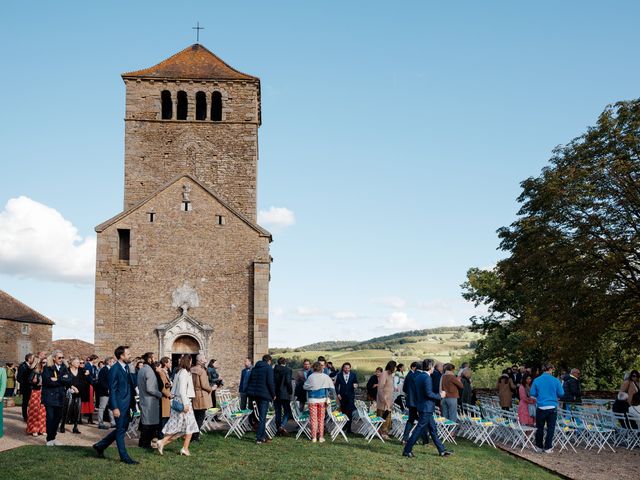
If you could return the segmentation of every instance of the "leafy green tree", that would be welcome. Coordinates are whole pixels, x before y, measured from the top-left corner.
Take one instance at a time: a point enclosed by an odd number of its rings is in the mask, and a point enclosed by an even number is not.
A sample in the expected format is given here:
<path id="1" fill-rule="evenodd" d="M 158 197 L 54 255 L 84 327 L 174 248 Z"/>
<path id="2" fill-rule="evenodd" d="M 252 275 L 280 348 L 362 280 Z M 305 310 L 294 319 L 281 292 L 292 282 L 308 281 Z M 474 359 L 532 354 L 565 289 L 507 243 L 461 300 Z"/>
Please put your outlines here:
<path id="1" fill-rule="evenodd" d="M 549 165 L 539 176 L 522 181 L 521 208 L 514 223 L 498 230 L 501 249 L 510 254 L 492 270 L 470 269 L 463 287 L 463 298 L 488 307 L 488 315 L 472 318 L 473 329 L 488 335 L 479 342 L 476 359 L 478 363 L 517 361 L 538 363 L 549 360 L 568 366 L 581 366 L 592 375 L 613 376 L 638 358 L 640 343 L 640 99 L 609 105 L 600 116 L 596 125 L 568 144 L 555 149 Z"/>

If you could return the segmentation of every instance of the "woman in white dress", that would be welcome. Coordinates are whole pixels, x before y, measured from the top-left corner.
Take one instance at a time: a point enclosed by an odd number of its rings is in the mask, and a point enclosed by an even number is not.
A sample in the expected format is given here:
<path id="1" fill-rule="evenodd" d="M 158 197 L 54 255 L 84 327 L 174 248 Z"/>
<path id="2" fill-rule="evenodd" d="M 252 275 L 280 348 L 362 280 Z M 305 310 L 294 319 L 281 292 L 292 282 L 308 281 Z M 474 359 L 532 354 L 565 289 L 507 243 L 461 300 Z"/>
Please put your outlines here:
<path id="1" fill-rule="evenodd" d="M 165 435 L 163 439 L 157 442 L 157 448 L 160 455 L 163 455 L 163 448 L 172 441 L 180 437 L 184 438 L 183 446 L 180 451 L 180 455 L 190 456 L 189 445 L 191 440 L 192 434 L 199 431 L 192 407 L 192 399 L 196 396 L 190 371 L 191 365 L 191 355 L 183 355 L 179 361 L 179 369 L 175 376 L 172 391 L 175 400 L 179 401 L 185 409 L 181 412 L 174 409 L 174 403 L 173 399 L 169 420 L 162 430 Z"/>

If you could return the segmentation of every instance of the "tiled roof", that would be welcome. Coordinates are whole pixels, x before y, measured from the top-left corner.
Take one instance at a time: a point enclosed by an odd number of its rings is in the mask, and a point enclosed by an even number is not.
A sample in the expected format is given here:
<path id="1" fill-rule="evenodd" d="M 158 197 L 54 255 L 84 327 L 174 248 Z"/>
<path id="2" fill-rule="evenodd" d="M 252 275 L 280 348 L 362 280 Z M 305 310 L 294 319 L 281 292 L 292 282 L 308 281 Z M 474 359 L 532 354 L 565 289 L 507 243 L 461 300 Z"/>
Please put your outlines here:
<path id="1" fill-rule="evenodd" d="M 24 304 L 4 291 L 0 290 L 0 319 L 11 320 L 20 322 L 40 324 L 54 325 L 53 321 Z"/>
<path id="2" fill-rule="evenodd" d="M 95 345 L 92 343 L 77 339 L 60 339 L 52 342 L 52 350 L 58 349 L 63 351 L 67 359 L 77 356 L 83 361 L 90 355 L 95 353 Z"/>
<path id="3" fill-rule="evenodd" d="M 123 78 L 181 79 L 208 80 L 239 80 L 260 81 L 257 77 L 242 73 L 230 66 L 210 51 L 200 44 L 194 44 L 154 66 L 146 69 L 121 74 Z"/>

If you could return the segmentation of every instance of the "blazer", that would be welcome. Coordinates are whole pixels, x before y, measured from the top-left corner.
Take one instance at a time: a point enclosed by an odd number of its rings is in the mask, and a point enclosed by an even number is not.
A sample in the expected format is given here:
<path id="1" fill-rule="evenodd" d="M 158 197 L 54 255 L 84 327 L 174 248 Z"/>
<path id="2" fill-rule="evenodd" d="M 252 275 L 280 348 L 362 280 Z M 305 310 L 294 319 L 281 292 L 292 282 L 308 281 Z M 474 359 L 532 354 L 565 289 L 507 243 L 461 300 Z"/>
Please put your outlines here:
<path id="1" fill-rule="evenodd" d="M 257 399 L 270 401 L 274 399 L 275 395 L 275 388 L 273 368 L 266 361 L 258 361 L 251 371 L 246 393 L 250 397 Z"/>
<path id="2" fill-rule="evenodd" d="M 416 394 L 416 407 L 419 413 L 433 413 L 435 408 L 435 402 L 441 400 L 441 396 L 433 391 L 433 386 L 431 376 L 426 372 L 416 372 L 415 382 Z"/>
<path id="3" fill-rule="evenodd" d="M 377 397 L 376 401 L 378 410 L 389 411 L 393 410 L 393 375 L 386 370 L 382 372 L 379 378 L 377 390 Z"/>
<path id="4" fill-rule="evenodd" d="M 292 382 L 292 369 L 286 366 L 280 365 L 276 365 L 274 368 L 275 395 L 277 400 L 290 400 L 293 393 Z"/>
<path id="5" fill-rule="evenodd" d="M 249 377 L 252 369 L 252 367 L 246 367 L 241 371 L 241 375 L 239 385 L 239 393 L 242 394 L 246 394 L 246 389 L 247 391 Z"/>
<path id="6" fill-rule="evenodd" d="M 416 385 L 415 383 L 416 377 L 419 371 L 415 371 L 409 370 L 409 371 L 404 380 L 403 389 L 405 396 L 406 403 L 408 407 L 416 407 L 417 398 Z"/>
<path id="7" fill-rule="evenodd" d="M 574 403 L 580 403 L 582 399 L 581 398 L 581 386 L 579 380 L 573 376 L 569 375 L 564 382 L 563 387 L 565 393 L 563 397 L 562 396 L 562 401 L 567 402 Z"/>
<path id="8" fill-rule="evenodd" d="M 140 370 L 137 375 L 139 396 L 139 404 L 141 413 L 140 422 L 144 425 L 156 425 L 160 423 L 160 404 L 159 400 L 163 397 L 159 389 L 158 381 L 154 370 L 150 365 L 146 364 Z"/>
<path id="9" fill-rule="evenodd" d="M 119 409 L 122 414 L 128 414 L 130 408 L 135 405 L 135 387 L 132 376 L 125 371 L 118 360 L 110 369 L 108 374 L 109 384 L 109 406 L 110 410 Z"/>
<path id="10" fill-rule="evenodd" d="M 443 375 L 439 370 L 435 369 L 431 375 L 433 391 L 434 393 L 439 394 L 441 390 L 440 391 L 440 387 L 441 379 Z"/>
<path id="11" fill-rule="evenodd" d="M 66 366 L 63 363 L 58 371 L 55 366 L 48 366 L 44 367 L 43 372 L 42 398 L 41 403 L 46 406 L 55 407 L 61 407 L 64 405 L 66 389 L 71 385 L 71 376 Z"/>
<path id="12" fill-rule="evenodd" d="M 335 386 L 336 394 L 340 395 L 344 399 L 350 399 L 352 402 L 355 398 L 355 389 L 354 385 L 357 384 L 357 377 L 354 372 L 350 372 L 347 381 L 345 382 L 344 376 L 343 372 L 339 372 L 335 378 Z"/>
<path id="13" fill-rule="evenodd" d="M 191 368 L 192 381 L 194 386 L 195 396 L 192 405 L 194 410 L 205 410 L 213 407 L 211 392 L 213 391 L 213 387 L 209 382 L 209 377 L 207 369 L 206 369 L 200 365 L 196 365 Z"/>
<path id="14" fill-rule="evenodd" d="M 98 374 L 98 379 L 96 385 L 96 393 L 98 397 L 109 396 L 109 373 L 110 367 L 106 366 L 101 368 Z"/>

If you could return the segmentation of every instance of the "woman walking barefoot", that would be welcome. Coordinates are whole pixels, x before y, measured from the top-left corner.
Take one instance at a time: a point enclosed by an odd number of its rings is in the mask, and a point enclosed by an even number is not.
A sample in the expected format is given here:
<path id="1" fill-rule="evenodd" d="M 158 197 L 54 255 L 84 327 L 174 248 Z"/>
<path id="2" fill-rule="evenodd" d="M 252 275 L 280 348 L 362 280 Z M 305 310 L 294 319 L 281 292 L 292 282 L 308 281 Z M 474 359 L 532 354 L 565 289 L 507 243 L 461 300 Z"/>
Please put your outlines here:
<path id="1" fill-rule="evenodd" d="M 191 355 L 183 355 L 179 361 L 179 369 L 175 376 L 172 391 L 174 398 L 172 401 L 170 416 L 169 420 L 163 429 L 164 438 L 157 442 L 158 453 L 162 456 L 164 447 L 174 440 L 180 437 L 184 438 L 183 446 L 180 451 L 180 455 L 190 456 L 189 447 L 192 435 L 199 431 L 192 407 L 192 400 L 195 396 L 195 391 L 190 371 L 191 365 Z M 180 406 L 181 403 L 182 411 L 178 410 Z"/>

